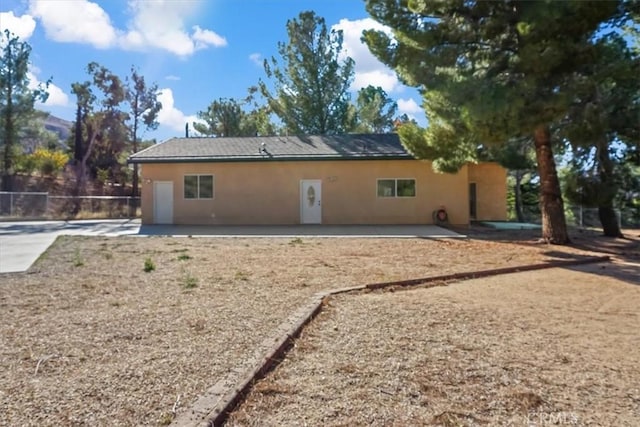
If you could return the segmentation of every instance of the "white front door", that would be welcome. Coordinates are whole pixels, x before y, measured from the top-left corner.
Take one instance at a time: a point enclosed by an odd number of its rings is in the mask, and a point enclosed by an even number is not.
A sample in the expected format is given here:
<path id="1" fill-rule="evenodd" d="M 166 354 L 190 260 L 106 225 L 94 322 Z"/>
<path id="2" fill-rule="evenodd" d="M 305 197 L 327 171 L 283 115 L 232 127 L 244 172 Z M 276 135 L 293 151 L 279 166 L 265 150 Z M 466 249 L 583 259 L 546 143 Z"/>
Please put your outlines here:
<path id="1" fill-rule="evenodd" d="M 302 180 L 300 185 L 301 221 L 302 224 L 320 224 L 322 221 L 321 196 L 321 180 Z"/>
<path id="2" fill-rule="evenodd" d="M 173 224 L 173 181 L 155 181 L 153 194 L 154 224 Z"/>

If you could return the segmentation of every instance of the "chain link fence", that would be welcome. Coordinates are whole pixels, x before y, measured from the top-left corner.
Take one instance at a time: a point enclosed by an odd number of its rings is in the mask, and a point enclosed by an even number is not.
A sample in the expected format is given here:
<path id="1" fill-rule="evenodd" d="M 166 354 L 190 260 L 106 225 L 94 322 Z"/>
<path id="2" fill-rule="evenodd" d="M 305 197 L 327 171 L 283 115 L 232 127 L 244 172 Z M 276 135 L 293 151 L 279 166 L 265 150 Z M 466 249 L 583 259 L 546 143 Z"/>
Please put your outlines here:
<path id="1" fill-rule="evenodd" d="M 601 221 L 600 223 L 598 208 L 593 208 L 580 206 L 568 205 L 565 208 L 566 219 L 568 224 L 580 227 L 591 228 L 601 228 Z M 630 207 L 625 209 L 615 209 L 615 211 L 619 226 L 622 228 L 640 228 L 640 207 L 634 209 Z"/>
<path id="2" fill-rule="evenodd" d="M 55 196 L 45 192 L 0 192 L 0 219 L 67 219 L 71 218 L 78 219 L 105 218 L 129 218 L 139 216 L 140 199 L 127 196 Z"/>
<path id="3" fill-rule="evenodd" d="M 565 216 L 568 225 L 577 227 L 590 228 L 602 228 L 599 216 L 598 208 L 570 205 L 565 205 Z M 631 207 L 623 209 L 614 209 L 619 223 L 620 228 L 640 228 L 640 208 L 635 209 Z M 541 216 L 539 210 L 525 210 L 524 213 L 526 222 L 541 224 Z"/>

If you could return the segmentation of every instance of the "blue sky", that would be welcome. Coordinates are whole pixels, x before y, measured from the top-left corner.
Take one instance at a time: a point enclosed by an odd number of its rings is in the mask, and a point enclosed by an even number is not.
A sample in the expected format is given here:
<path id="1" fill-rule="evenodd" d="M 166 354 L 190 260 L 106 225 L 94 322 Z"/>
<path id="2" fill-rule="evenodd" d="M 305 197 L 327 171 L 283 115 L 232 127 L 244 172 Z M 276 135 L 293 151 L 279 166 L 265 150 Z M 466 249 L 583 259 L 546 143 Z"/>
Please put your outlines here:
<path id="1" fill-rule="evenodd" d="M 220 98 L 244 98 L 249 87 L 266 78 L 262 65 L 262 59 L 277 55 L 277 42 L 287 41 L 286 22 L 308 9 L 325 18 L 327 26 L 342 29 L 345 37 L 344 49 L 356 61 L 356 74 L 352 88 L 353 92 L 369 84 L 382 87 L 399 104 L 399 111 L 424 122 L 424 113 L 419 109 L 420 97 L 416 90 L 401 85 L 393 72 L 376 60 L 359 40 L 363 30 L 378 25 L 368 17 L 362 0 L 5 0 L 0 4 L 0 29 L 7 28 L 32 46 L 32 83 L 52 78 L 49 100 L 41 108 L 67 120 L 74 119 L 74 98 L 70 91 L 71 83 L 87 80 L 86 65 L 94 60 L 124 78 L 134 65 L 149 83 L 157 83 L 162 92 L 160 99 L 163 103 L 158 130 L 146 133 L 143 137 L 161 140 L 184 134 L 184 123 L 193 121 L 197 112 L 205 109 L 214 100 Z"/>

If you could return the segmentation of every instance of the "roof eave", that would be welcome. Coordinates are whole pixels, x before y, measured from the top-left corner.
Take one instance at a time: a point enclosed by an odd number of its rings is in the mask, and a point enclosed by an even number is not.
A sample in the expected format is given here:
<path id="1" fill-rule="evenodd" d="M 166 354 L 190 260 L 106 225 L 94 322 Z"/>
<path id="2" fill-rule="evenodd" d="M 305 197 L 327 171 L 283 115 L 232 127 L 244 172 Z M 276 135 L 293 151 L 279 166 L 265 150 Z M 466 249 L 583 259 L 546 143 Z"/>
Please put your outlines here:
<path id="1" fill-rule="evenodd" d="M 410 154 L 387 154 L 348 156 L 337 156 L 333 155 L 323 156 L 272 156 L 268 157 L 246 156 L 215 157 L 205 156 L 154 157 L 140 158 L 131 157 L 127 159 L 127 163 L 135 163 L 139 164 L 148 163 L 221 163 L 236 162 L 297 161 L 350 161 L 373 160 L 411 160 L 415 159 Z"/>

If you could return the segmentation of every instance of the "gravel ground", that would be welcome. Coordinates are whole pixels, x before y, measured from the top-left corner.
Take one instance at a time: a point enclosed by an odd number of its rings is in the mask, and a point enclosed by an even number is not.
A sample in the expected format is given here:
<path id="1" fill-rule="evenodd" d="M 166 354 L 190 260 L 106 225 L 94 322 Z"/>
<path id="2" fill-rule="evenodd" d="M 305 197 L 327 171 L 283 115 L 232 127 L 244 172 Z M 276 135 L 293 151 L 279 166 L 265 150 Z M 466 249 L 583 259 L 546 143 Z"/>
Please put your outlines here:
<path id="1" fill-rule="evenodd" d="M 106 426 L 129 425 L 165 425 L 192 404 L 205 390 L 243 363 L 283 320 L 318 291 L 377 282 L 535 263 L 547 260 L 581 257 L 587 252 L 582 249 L 541 245 L 528 238 L 514 243 L 476 240 L 374 239 L 282 239 L 131 237 L 60 237 L 28 273 L 0 275 L 0 425 L 87 425 Z"/>
<path id="2" fill-rule="evenodd" d="M 265 379 L 257 383 L 243 404 L 232 414 L 228 425 L 235 426 L 340 426 L 373 425 L 397 426 L 414 425 L 464 426 L 487 425 L 582 425 L 637 426 L 640 419 L 640 315 L 640 265 L 633 276 L 623 268 L 608 264 L 569 269 L 557 269 L 492 277 L 426 289 L 337 296 L 304 332 L 287 358 Z"/>

